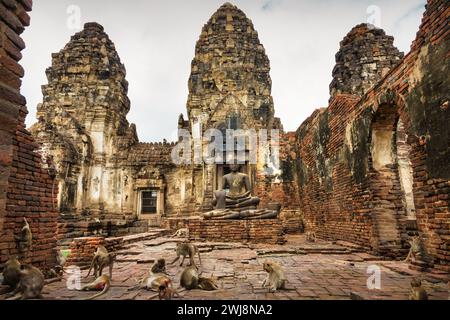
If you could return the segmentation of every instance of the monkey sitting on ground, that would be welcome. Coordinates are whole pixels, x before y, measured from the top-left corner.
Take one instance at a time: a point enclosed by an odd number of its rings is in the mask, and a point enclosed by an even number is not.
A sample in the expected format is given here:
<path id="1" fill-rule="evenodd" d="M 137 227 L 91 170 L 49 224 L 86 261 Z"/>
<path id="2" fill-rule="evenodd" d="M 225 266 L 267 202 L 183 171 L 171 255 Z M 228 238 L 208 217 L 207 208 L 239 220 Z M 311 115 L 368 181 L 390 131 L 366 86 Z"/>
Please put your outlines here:
<path id="1" fill-rule="evenodd" d="M 201 289 L 207 291 L 214 291 L 219 289 L 219 288 L 214 277 L 208 278 L 201 277 L 199 276 L 197 267 L 195 266 L 188 267 L 184 270 L 180 278 L 180 285 L 187 290 Z"/>
<path id="2" fill-rule="evenodd" d="M 115 254 L 113 253 L 109 253 L 105 247 L 103 246 L 99 246 L 96 251 L 86 278 L 90 275 L 92 268 L 94 268 L 94 277 L 98 277 L 102 275 L 103 269 L 104 267 L 109 266 L 109 279 L 112 280 L 112 276 L 113 266 L 115 258 Z"/>
<path id="3" fill-rule="evenodd" d="M 421 240 L 419 236 L 415 236 L 409 241 L 410 245 L 410 250 L 407 257 L 404 262 L 408 263 L 408 262 L 417 260 L 418 256 L 419 258 L 421 254 L 421 248 L 422 250 L 421 244 Z"/>
<path id="4" fill-rule="evenodd" d="M 165 259 L 158 259 L 154 264 L 151 269 L 151 274 L 165 274 L 166 272 L 166 263 Z"/>
<path id="5" fill-rule="evenodd" d="M 184 270 L 180 278 L 180 286 L 188 290 L 193 290 L 198 288 L 199 276 L 198 271 L 195 265 L 194 266 L 188 267 Z"/>
<path id="6" fill-rule="evenodd" d="M 102 291 L 84 300 L 93 300 L 107 293 L 111 287 L 111 283 L 110 279 L 108 275 L 103 275 L 99 277 L 95 280 L 95 281 L 89 284 L 82 287 L 81 291 Z"/>
<path id="7" fill-rule="evenodd" d="M 187 228 L 183 228 L 181 229 L 180 229 L 174 233 L 171 237 L 174 238 L 188 238 L 189 236 L 189 229 Z"/>
<path id="8" fill-rule="evenodd" d="M 28 265 L 24 265 L 21 269 L 20 276 L 20 280 L 15 290 L 8 296 L 13 298 L 7 300 L 17 300 L 38 299 L 42 298 L 41 292 L 45 284 L 44 276 L 40 270 L 32 266 Z"/>
<path id="9" fill-rule="evenodd" d="M 317 240 L 315 232 L 308 231 L 307 233 L 306 231 L 306 241 L 308 242 L 315 243 Z"/>
<path id="10" fill-rule="evenodd" d="M 2 284 L 6 286 L 8 286 L 12 289 L 15 289 L 20 280 L 21 270 L 21 265 L 19 261 L 18 262 L 17 257 L 10 257 L 10 258 L 5 264 L 4 270 L 3 273 L 3 280 Z"/>
<path id="11" fill-rule="evenodd" d="M 194 258 L 195 254 L 198 254 L 200 265 L 202 264 L 199 250 L 198 249 L 195 245 L 187 243 L 180 243 L 178 244 L 177 245 L 176 252 L 177 256 L 173 262 L 170 264 L 173 264 L 180 259 L 180 256 L 183 256 L 180 266 L 183 266 L 186 257 L 189 256 L 190 260 L 190 262 L 189 266 L 193 266 L 197 267 L 195 263 Z"/>
<path id="12" fill-rule="evenodd" d="M 425 289 L 422 287 L 422 283 L 420 279 L 413 279 L 411 282 L 411 289 L 410 293 L 409 300 L 428 300 L 428 295 Z"/>
<path id="13" fill-rule="evenodd" d="M 19 235 L 14 236 L 17 243 L 18 251 L 23 255 L 24 259 L 30 250 L 31 250 L 32 246 L 32 238 L 33 238 L 31 229 L 29 224 L 26 218 L 24 216 L 23 221 L 23 225 Z"/>
<path id="14" fill-rule="evenodd" d="M 272 261 L 266 261 L 263 265 L 264 270 L 268 273 L 268 277 L 263 281 L 262 286 L 265 287 L 269 287 L 270 292 L 275 292 L 280 289 L 286 289 L 286 283 L 287 281 L 281 266 L 276 263 Z"/>

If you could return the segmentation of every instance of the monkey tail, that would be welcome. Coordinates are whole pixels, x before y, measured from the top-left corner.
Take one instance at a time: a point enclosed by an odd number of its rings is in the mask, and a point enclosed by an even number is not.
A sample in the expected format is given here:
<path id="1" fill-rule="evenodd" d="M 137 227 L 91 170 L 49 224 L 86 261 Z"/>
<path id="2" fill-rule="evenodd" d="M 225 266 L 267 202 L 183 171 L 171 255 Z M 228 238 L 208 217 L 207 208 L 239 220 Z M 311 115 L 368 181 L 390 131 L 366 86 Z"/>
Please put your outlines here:
<path id="1" fill-rule="evenodd" d="M 94 265 L 95 259 L 96 258 L 94 258 L 91 263 L 91 265 L 87 275 L 86 278 L 89 277 L 90 274 Z"/>
<path id="2" fill-rule="evenodd" d="M 104 289 L 103 288 L 102 292 L 96 294 L 88 298 L 84 299 L 84 301 L 94 300 L 95 299 L 105 294 L 109 291 L 110 287 L 110 284 L 108 283 L 106 283 Z"/>
<path id="3" fill-rule="evenodd" d="M 196 246 L 197 253 L 199 258 L 200 264 L 201 266 L 202 264 L 201 258 L 200 254 L 200 251 Z"/>

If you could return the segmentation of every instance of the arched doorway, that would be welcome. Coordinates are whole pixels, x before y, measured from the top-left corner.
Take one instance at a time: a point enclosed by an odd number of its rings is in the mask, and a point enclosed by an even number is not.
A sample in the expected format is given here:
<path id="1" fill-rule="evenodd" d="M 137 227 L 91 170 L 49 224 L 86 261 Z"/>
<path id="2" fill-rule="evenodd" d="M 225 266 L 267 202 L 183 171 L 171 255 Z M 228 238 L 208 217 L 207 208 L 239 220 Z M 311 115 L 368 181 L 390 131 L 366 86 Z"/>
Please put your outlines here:
<path id="1" fill-rule="evenodd" d="M 413 191 L 413 177 L 410 159 L 410 147 L 407 142 L 407 134 L 402 120 L 401 122 L 397 103 L 381 103 L 373 118 L 370 137 L 370 185 L 372 193 L 372 208 L 374 227 L 373 226 L 374 236 L 373 247 L 378 254 L 389 256 L 402 256 L 402 239 L 406 231 L 407 220 L 415 220 L 415 211 Z"/>

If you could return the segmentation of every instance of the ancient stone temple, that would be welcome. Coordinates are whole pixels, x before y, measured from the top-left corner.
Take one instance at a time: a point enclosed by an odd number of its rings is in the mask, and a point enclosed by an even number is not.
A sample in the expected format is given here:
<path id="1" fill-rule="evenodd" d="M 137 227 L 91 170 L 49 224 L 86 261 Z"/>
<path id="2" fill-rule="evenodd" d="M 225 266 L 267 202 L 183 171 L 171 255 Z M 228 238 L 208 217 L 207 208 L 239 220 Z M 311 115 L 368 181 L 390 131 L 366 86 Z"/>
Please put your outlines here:
<path id="1" fill-rule="evenodd" d="M 56 164 L 56 169 L 59 189 L 58 206 L 67 219 L 80 216 L 95 217 L 102 220 L 111 219 L 117 223 L 127 225 L 139 215 L 149 213 L 162 214 L 164 205 L 163 199 L 165 184 L 158 166 L 170 167 L 170 157 L 171 144 L 139 144 L 135 126 L 128 123 L 126 117 L 130 107 L 130 102 L 127 96 L 128 84 L 125 78 L 126 72 L 113 44 L 101 26 L 95 23 L 87 23 L 83 31 L 76 34 L 62 51 L 53 55 L 52 65 L 47 71 L 48 84 L 43 87 L 44 101 L 38 107 L 38 122 L 32 129 L 36 138 L 42 145 L 42 153 L 51 157 Z M 136 206 L 140 198 L 146 198 L 146 206 Z"/>
<path id="2" fill-rule="evenodd" d="M 135 229 L 143 224 L 133 224 L 133 220 L 147 220 L 153 225 L 159 225 L 163 216 L 191 216 L 212 208 L 213 193 L 222 183 L 222 177 L 230 171 L 226 164 L 208 165 L 194 160 L 194 152 L 187 164 L 175 165 L 171 157 L 175 144 L 161 143 L 139 143 L 135 126 L 128 123 L 126 117 L 130 109 L 130 102 L 127 96 L 128 85 L 124 66 L 121 62 L 112 42 L 101 26 L 95 23 L 87 23 L 83 30 L 75 35 L 62 51 L 53 55 L 52 66 L 47 69 L 48 84 L 43 87 L 44 101 L 39 105 L 37 114 L 38 122 L 31 130 L 42 146 L 42 154 L 53 159 L 56 165 L 58 185 L 58 206 L 63 216 L 60 226 L 63 234 L 77 228 L 65 222 L 72 221 L 91 221 L 90 231 L 97 229 L 104 232 L 111 228 L 111 223 Z M 179 117 L 178 130 L 185 130 L 192 136 L 204 136 L 209 129 L 216 129 L 225 134 L 227 130 L 268 130 L 270 143 L 270 130 L 277 129 L 281 134 L 280 144 L 286 142 L 279 119 L 274 117 L 274 104 L 271 95 L 270 63 L 252 23 L 241 10 L 230 4 L 225 4 L 215 13 L 204 27 L 196 47 L 189 84 L 189 95 L 187 105 L 188 118 Z M 277 181 L 277 186 L 285 185 L 292 186 L 292 180 L 284 182 L 277 171 L 267 174 L 267 160 L 250 165 L 248 157 L 249 150 L 244 150 L 247 154 L 241 170 L 250 176 L 252 188 L 261 196 L 263 204 L 267 204 L 273 180 Z M 270 144 L 265 144 L 261 152 L 265 152 L 263 160 L 270 158 Z M 291 207 L 295 208 L 296 200 L 291 200 Z M 96 228 L 94 220 L 103 224 Z"/>
<path id="3" fill-rule="evenodd" d="M 393 44 L 394 40 L 393 36 L 387 36 L 383 30 L 367 24 L 360 24 L 351 30 L 341 43 L 339 52 L 336 55 L 336 65 L 332 72 L 333 80 L 330 86 L 330 93 L 332 98 L 337 94 L 349 94 L 362 95 L 375 85 L 395 66 L 399 63 L 403 56 Z"/>
<path id="4" fill-rule="evenodd" d="M 220 7 L 203 28 L 195 51 L 189 83 L 187 115 L 178 117 L 179 139 L 178 143 L 144 143 L 139 141 L 136 128 L 126 117 L 131 107 L 125 68 L 103 27 L 96 23 L 87 23 L 59 53 L 53 54 L 37 115 L 38 121 L 29 131 L 25 128 L 26 102 L 20 91 L 24 71 L 19 62 L 25 45 L 20 35 L 29 23 L 32 0 L 2 0 L 0 6 L 0 189 L 0 291 L 5 289 L 5 261 L 14 257 L 45 272 L 46 278 L 62 277 L 45 284 L 44 298 L 69 299 L 87 298 L 86 293 L 69 289 L 68 283 L 74 272 L 90 265 L 95 251 L 103 245 L 115 259 L 113 288 L 104 298 L 122 300 L 155 298 L 154 293 L 130 288 L 130 279 L 147 275 L 153 262 L 161 259 L 172 260 L 179 242 L 195 243 L 202 253 L 204 274 L 218 273 L 223 286 L 214 292 L 195 290 L 182 292 L 185 299 L 365 299 L 407 299 L 418 285 L 427 289 L 430 299 L 447 299 L 450 267 L 449 232 L 450 221 L 449 68 L 450 37 L 448 0 L 428 0 L 421 27 L 406 57 L 394 47 L 392 37 L 371 25 L 361 24 L 352 29 L 341 43 L 333 70 L 329 106 L 315 111 L 295 132 L 284 132 L 271 95 L 270 63 L 252 23 L 241 10 L 228 2 Z M 276 259 L 292 290 L 267 291 L 259 283 L 268 257 Z M 367 277 L 375 263 L 382 271 L 383 288 L 373 290 L 368 287 Z M 210 136 L 221 147 L 210 154 L 207 143 L 199 138 L 215 133 L 227 133 L 231 130 L 237 134 L 218 141 L 215 135 Z M 243 156 L 238 165 L 207 161 L 201 155 L 228 160 L 230 144 L 232 159 L 239 150 Z M 268 138 L 253 151 L 250 141 L 253 131 L 266 131 Z M 178 277 L 183 270 L 169 262 L 167 276 Z M 185 144 L 186 135 L 194 139 Z"/>

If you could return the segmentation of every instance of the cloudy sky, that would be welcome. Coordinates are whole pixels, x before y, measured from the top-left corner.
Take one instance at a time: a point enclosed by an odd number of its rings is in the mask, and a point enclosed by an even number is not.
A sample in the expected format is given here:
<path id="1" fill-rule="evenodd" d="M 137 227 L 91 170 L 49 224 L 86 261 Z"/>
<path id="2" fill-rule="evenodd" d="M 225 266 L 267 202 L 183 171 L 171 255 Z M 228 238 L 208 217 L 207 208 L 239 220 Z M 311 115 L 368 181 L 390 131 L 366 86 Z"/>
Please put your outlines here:
<path id="1" fill-rule="evenodd" d="M 203 26 L 224 0 L 40 0 L 35 2 L 31 13 L 32 25 L 23 33 L 27 45 L 22 63 L 26 71 L 22 89 L 27 99 L 30 113 L 26 123 L 31 126 L 36 120 L 36 105 L 42 101 L 41 85 L 47 83 L 44 70 L 51 64 L 51 53 L 60 51 L 84 22 L 96 21 L 103 25 L 114 43 L 127 70 L 127 79 L 130 83 L 129 94 L 132 105 L 128 120 L 137 125 L 140 141 L 160 141 L 164 138 L 173 140 L 179 113 L 186 114 L 187 84 L 196 42 Z M 234 4 L 244 11 L 253 22 L 271 62 L 275 108 L 287 131 L 296 130 L 303 121 L 317 108 L 326 106 L 329 98 L 329 85 L 339 43 L 352 27 L 363 22 L 373 22 L 395 37 L 395 45 L 406 54 L 419 28 L 426 0 L 234 0 Z"/>

